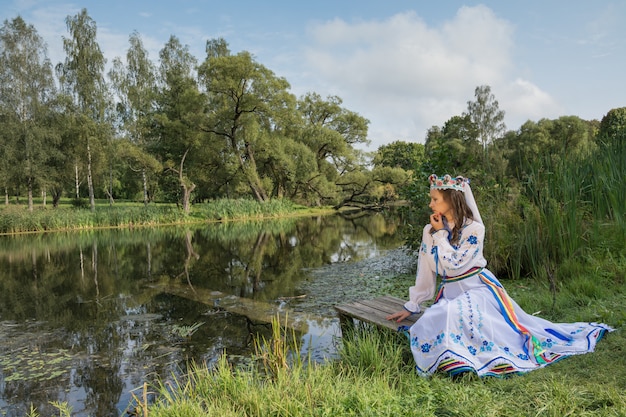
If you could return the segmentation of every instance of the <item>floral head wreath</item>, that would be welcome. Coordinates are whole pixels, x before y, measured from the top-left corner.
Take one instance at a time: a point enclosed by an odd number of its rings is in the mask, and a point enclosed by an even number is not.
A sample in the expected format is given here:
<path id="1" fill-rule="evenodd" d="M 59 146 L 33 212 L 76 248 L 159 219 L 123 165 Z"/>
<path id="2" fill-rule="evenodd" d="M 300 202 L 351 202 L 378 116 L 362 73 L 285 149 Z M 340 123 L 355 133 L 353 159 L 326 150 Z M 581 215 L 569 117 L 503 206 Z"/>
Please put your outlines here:
<path id="1" fill-rule="evenodd" d="M 461 176 L 454 178 L 447 174 L 442 177 L 433 174 L 429 176 L 430 188 L 433 189 L 452 189 L 460 191 L 464 193 L 465 200 L 473 215 L 473 221 L 483 224 L 483 222 L 470 185 L 470 180 Z"/>
<path id="2" fill-rule="evenodd" d="M 466 184 L 469 184 L 469 179 L 459 176 L 452 178 L 448 173 L 442 177 L 438 177 L 435 173 L 429 176 L 430 189 L 452 189 L 460 191 L 465 192 L 466 188 Z"/>

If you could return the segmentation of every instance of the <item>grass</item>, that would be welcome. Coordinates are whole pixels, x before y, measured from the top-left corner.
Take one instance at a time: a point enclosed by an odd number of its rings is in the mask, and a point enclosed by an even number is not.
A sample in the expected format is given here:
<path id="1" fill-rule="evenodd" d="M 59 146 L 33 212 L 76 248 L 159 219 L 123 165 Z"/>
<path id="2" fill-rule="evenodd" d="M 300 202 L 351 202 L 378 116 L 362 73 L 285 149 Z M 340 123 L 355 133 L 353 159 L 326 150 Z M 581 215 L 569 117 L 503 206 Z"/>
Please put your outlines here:
<path id="1" fill-rule="evenodd" d="M 299 214 L 310 214 L 314 211 L 298 206 L 287 200 L 276 199 L 263 203 L 247 199 L 220 199 L 193 205 L 190 213 L 186 214 L 174 204 L 151 204 L 146 207 L 134 202 L 118 202 L 111 206 L 106 202 L 99 202 L 93 212 L 86 208 L 79 208 L 63 203 L 57 208 L 37 206 L 31 213 L 23 205 L 12 204 L 0 208 L 0 234 L 10 234 L 82 230 L 100 228 L 139 227 L 179 224 L 191 224 L 211 221 L 248 220 L 293 216 Z"/>
<path id="2" fill-rule="evenodd" d="M 273 339 L 260 343 L 255 367 L 235 368 L 223 356 L 213 368 L 197 364 L 186 378 L 151 388 L 156 400 L 151 404 L 144 402 L 140 408 L 145 416 L 155 417 L 236 416 L 459 416 L 626 416 L 626 363 L 623 359 L 626 342 L 622 329 L 626 323 L 626 313 L 622 307 L 626 301 L 626 290 L 615 286 L 615 275 L 598 273 L 585 279 L 581 276 L 574 277 L 560 288 L 555 299 L 543 281 L 512 281 L 505 284 L 512 296 L 528 311 L 556 321 L 603 321 L 618 328 L 599 343 L 594 353 L 567 358 L 557 363 L 524 375 L 505 378 L 479 378 L 470 374 L 454 380 L 441 374 L 421 379 L 414 370 L 411 354 L 404 338 L 398 334 L 365 326 L 340 341 L 340 360 L 319 364 L 299 358 L 288 360 L 288 350 L 298 352 L 292 337 L 283 333 L 278 322 L 273 323 Z M 626 270 L 626 261 L 617 267 L 622 275 Z M 589 269 L 580 269 L 578 273 L 588 273 Z"/>

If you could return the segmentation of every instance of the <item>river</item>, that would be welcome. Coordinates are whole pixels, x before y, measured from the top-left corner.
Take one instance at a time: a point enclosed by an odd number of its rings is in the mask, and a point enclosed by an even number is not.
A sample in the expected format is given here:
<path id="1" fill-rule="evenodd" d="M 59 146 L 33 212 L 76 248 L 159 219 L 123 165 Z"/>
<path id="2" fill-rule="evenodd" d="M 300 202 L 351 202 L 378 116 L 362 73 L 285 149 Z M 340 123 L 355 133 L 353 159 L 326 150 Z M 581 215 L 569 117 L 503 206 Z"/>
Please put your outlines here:
<path id="1" fill-rule="evenodd" d="M 310 355 L 316 362 L 334 358 L 337 339 L 340 335 L 334 304 L 378 294 L 396 275 L 414 268 L 412 257 L 403 250 L 398 230 L 400 220 L 395 216 L 378 214 L 350 219 L 339 215 L 260 222 L 209 224 L 200 226 L 113 230 L 0 237 L 0 408 L 2 416 L 23 416 L 33 407 L 42 415 L 59 414 L 52 402 L 67 402 L 75 416 L 120 416 L 144 382 L 162 381 L 184 373 L 191 362 L 212 364 L 223 354 L 234 363 L 248 361 L 254 351 L 255 337 L 270 337 L 269 319 L 284 312 L 301 343 L 303 355 Z"/>

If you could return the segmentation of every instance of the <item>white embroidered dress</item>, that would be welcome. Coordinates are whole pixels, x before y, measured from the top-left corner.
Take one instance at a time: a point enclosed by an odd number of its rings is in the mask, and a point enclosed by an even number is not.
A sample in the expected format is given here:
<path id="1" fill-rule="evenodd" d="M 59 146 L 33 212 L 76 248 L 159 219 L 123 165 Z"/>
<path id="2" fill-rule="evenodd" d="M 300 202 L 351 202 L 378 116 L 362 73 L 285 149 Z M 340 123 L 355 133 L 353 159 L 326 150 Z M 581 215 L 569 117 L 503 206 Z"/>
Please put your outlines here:
<path id="1" fill-rule="evenodd" d="M 418 258 L 418 267 L 415 285 L 409 288 L 409 300 L 404 307 L 411 312 L 420 312 L 420 304 L 435 297 L 437 275 L 443 278 L 435 301 L 409 330 L 410 344 L 418 372 L 426 376 L 439 370 L 453 375 L 471 370 L 481 376 L 529 372 L 568 356 L 591 352 L 604 332 L 614 330 L 604 324 L 588 323 L 554 323 L 526 313 L 511 299 L 494 275 L 484 267 L 488 264 L 483 256 L 484 226 L 481 222 L 468 220 L 461 230 L 458 244 L 453 246 L 448 240 L 449 232 L 443 229 L 431 234 L 431 225 L 425 226 Z"/>

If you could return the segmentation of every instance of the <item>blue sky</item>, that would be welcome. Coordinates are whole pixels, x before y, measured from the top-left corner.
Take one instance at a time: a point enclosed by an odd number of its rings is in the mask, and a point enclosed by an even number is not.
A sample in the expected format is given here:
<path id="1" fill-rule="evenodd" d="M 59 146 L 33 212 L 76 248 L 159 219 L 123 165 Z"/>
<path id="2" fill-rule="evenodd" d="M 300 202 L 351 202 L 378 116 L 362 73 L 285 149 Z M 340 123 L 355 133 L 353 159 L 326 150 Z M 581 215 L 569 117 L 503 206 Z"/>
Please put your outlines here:
<path id="1" fill-rule="evenodd" d="M 139 31 L 152 59 L 157 60 L 159 51 L 171 35 L 178 37 L 200 61 L 204 58 L 204 47 L 208 39 L 223 37 L 234 53 L 244 50 L 251 52 L 259 62 L 290 83 L 292 92 L 298 97 L 308 92 L 341 97 L 344 106 L 370 120 L 369 132 L 370 150 L 396 139 L 423 143 L 428 129 L 464 112 L 478 85 L 489 85 L 506 114 L 507 129 L 516 130 L 527 120 L 575 115 L 587 120 L 600 119 L 611 109 L 626 106 L 626 3 L 622 0 L 563 0 L 487 1 L 369 0 L 266 1 L 256 0 L 220 1 L 104 0 L 83 1 L 43 0 L 1 0 L 0 18 L 3 22 L 18 15 L 34 26 L 47 43 L 49 56 L 54 64 L 64 59 L 61 37 L 68 36 L 64 19 L 85 7 L 98 28 L 97 39 L 108 61 L 126 54 L 129 34 Z"/>

